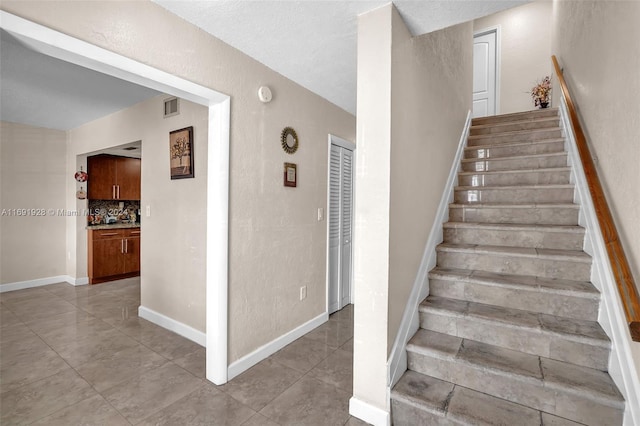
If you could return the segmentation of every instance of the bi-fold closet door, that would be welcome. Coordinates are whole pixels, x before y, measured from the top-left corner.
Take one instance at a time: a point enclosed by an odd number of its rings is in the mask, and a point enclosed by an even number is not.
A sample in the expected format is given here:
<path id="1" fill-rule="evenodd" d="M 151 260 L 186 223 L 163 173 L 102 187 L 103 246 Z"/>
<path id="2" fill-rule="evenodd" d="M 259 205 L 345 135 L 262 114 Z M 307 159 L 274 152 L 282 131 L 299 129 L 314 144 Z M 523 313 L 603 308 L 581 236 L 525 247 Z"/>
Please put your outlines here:
<path id="1" fill-rule="evenodd" d="M 351 302 L 352 250 L 353 206 L 353 174 L 354 158 L 353 151 L 339 145 L 331 144 L 330 156 L 329 203 L 329 313 L 335 312 Z"/>

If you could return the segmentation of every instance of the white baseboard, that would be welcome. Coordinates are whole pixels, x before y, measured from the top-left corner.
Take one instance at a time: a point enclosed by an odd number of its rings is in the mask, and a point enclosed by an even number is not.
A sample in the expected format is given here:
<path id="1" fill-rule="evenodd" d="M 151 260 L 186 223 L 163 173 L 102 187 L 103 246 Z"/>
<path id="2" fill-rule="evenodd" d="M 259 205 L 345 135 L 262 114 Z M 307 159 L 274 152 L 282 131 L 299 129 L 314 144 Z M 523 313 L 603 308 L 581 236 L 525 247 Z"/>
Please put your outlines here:
<path id="1" fill-rule="evenodd" d="M 298 327 L 260 347 L 229 365 L 228 370 L 228 380 L 232 379 L 240 374 L 276 352 L 324 323 L 328 320 L 328 314 L 325 312 Z"/>
<path id="2" fill-rule="evenodd" d="M 206 348 L 206 333 L 199 331 L 194 328 L 141 305 L 138 310 L 138 315 L 142 318 L 147 320 L 159 326 L 171 331 L 184 337 Z"/>
<path id="3" fill-rule="evenodd" d="M 0 293 L 42 286 L 64 282 L 70 283 L 71 285 L 74 279 L 67 275 L 58 275 L 60 276 L 55 276 L 17 282 L 1 284 L 0 287 Z"/>
<path id="4" fill-rule="evenodd" d="M 594 205 L 591 197 L 586 178 L 579 155 L 564 96 L 561 98 L 560 115 L 564 130 L 569 162 L 572 168 L 571 177 L 576 188 L 575 201 L 581 206 L 580 213 L 580 225 L 586 229 L 584 251 L 590 255 L 593 263 L 591 276 L 591 280 L 601 293 L 601 300 L 598 321 L 611 340 L 612 346 L 608 369 L 609 373 L 626 400 L 624 420 L 624 425 L 640 425 L 640 363 L 634 355 L 634 347 L 640 347 L 638 343 L 632 341 L 627 324 L 623 306 L 618 292 Z"/>
<path id="5" fill-rule="evenodd" d="M 391 420 L 390 412 L 381 409 L 354 397 L 351 397 L 349 401 L 349 414 L 363 421 L 376 426 L 390 426 Z"/>
<path id="6" fill-rule="evenodd" d="M 68 277 L 67 283 L 68 282 L 73 285 L 76 286 L 88 285 L 89 283 L 89 279 L 88 277 L 76 278 Z"/>
<path id="7" fill-rule="evenodd" d="M 417 331 L 419 327 L 418 307 L 421 301 L 428 296 L 429 290 L 428 273 L 436 264 L 436 246 L 443 240 L 443 223 L 447 222 L 449 213 L 448 206 L 453 201 L 454 189 L 457 184 L 457 179 L 472 120 L 472 112 L 469 111 L 467 117 L 443 192 L 424 250 L 420 266 L 413 285 L 389 359 L 387 366 L 388 370 L 388 387 L 393 387 L 407 369 L 406 344 Z"/>

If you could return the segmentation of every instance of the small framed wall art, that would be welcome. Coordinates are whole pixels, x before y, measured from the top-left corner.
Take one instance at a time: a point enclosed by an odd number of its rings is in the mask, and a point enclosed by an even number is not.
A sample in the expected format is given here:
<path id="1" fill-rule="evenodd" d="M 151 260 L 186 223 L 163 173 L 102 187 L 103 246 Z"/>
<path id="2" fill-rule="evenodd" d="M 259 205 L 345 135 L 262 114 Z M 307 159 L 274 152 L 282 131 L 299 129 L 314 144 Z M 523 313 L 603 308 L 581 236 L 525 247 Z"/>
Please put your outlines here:
<path id="1" fill-rule="evenodd" d="M 194 163 L 193 140 L 193 126 L 188 127 L 170 132 L 170 171 L 171 179 L 194 178 Z"/>
<path id="2" fill-rule="evenodd" d="M 293 163 L 288 163 L 284 162 L 284 186 L 289 187 L 297 187 L 297 165 Z"/>

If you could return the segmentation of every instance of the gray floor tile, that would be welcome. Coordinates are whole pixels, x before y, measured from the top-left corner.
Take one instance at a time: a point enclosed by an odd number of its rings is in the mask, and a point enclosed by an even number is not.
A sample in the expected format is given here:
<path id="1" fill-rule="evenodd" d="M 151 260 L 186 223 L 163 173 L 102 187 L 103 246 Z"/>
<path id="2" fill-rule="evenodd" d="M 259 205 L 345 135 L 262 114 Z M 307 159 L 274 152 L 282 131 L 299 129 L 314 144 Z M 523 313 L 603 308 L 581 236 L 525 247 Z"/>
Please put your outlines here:
<path id="1" fill-rule="evenodd" d="M 122 416 L 100 395 L 96 395 L 62 409 L 32 424 L 34 425 L 49 426 L 57 425 L 72 426 L 127 426 L 131 424 Z"/>
<path id="2" fill-rule="evenodd" d="M 334 350 L 322 342 L 306 338 L 307 337 L 301 337 L 273 355 L 273 359 L 286 366 L 305 373 L 329 356 Z"/>
<path id="3" fill-rule="evenodd" d="M 26 385 L 12 391 L 4 392 L 0 395 L 2 409 L 0 422 L 3 426 L 28 424 L 54 413 L 62 409 L 97 394 L 87 382 L 82 379 L 76 372 L 68 368 L 63 371 L 38 381 Z"/>
<path id="4" fill-rule="evenodd" d="M 81 376 L 95 388 L 98 392 L 102 392 L 147 372 L 160 367 L 169 362 L 167 359 L 150 350 L 142 345 L 138 344 L 137 345 L 95 360 L 91 360 L 76 367 L 75 368 Z"/>
<path id="5" fill-rule="evenodd" d="M 194 352 L 188 354 L 182 357 L 178 358 L 174 360 L 175 363 L 188 371 L 197 377 L 205 379 L 206 375 L 206 349 L 201 347 Z"/>
<path id="6" fill-rule="evenodd" d="M 210 386 L 205 386 L 198 389 L 146 419 L 140 424 L 146 426 L 160 426 L 164 425 L 171 426 L 177 425 L 204 426 L 233 426 L 242 424 L 255 414 L 253 410 L 239 402 L 230 396 Z"/>
<path id="7" fill-rule="evenodd" d="M 308 375 L 348 392 L 352 392 L 353 386 L 353 353 L 338 349 L 321 362 L 308 373 Z"/>
<path id="8" fill-rule="evenodd" d="M 197 389 L 204 386 L 203 382 L 173 363 L 169 363 L 110 389 L 102 393 L 106 400 L 115 408 L 130 422 L 135 424 L 165 408 Z"/>
<path id="9" fill-rule="evenodd" d="M 260 410 L 266 405 L 287 389 L 299 379 L 303 373 L 285 366 L 269 358 L 264 360 L 222 386 L 221 389 L 239 401 L 247 405 L 255 410 Z"/>
<path id="10" fill-rule="evenodd" d="M 244 423 L 243 422 L 242 426 L 281 426 L 259 413 L 257 413 Z"/>
<path id="11" fill-rule="evenodd" d="M 348 403 L 352 379 L 351 370 L 353 347 L 353 308 L 349 306 L 335 314 L 310 337 L 303 337 L 219 388 L 205 380 L 206 349 L 137 316 L 141 287 L 138 278 L 91 286 L 74 286 L 64 283 L 0 294 L 0 396 L 2 400 L 1 425 L 28 424 L 75 425 L 178 424 L 273 426 L 288 424 L 363 424 L 348 415 Z M 293 400 L 308 408 L 303 411 L 279 412 Z M 269 409 L 277 419 L 256 412 L 284 394 L 288 393 Z M 311 420 L 297 421 L 306 415 Z"/>
<path id="12" fill-rule="evenodd" d="M 336 388 L 314 378 L 305 376 L 261 410 L 260 413 L 273 420 L 277 423 L 284 426 L 306 426 L 343 425 L 349 420 L 348 405 L 351 393 Z"/>

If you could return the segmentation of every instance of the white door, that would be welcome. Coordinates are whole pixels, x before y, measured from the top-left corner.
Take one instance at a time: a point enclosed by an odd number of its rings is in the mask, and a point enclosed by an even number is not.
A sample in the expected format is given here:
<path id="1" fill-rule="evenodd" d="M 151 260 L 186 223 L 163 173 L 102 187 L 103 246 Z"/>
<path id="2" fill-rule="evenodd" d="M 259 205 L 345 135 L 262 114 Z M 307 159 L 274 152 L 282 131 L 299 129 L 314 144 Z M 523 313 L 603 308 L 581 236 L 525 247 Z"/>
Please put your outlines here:
<path id="1" fill-rule="evenodd" d="M 497 32 L 494 30 L 479 34 L 474 36 L 473 55 L 473 117 L 482 117 L 496 114 L 496 90 L 497 86 L 496 77 L 496 46 Z"/>
<path id="2" fill-rule="evenodd" d="M 339 145 L 331 144 L 330 157 L 329 184 L 329 265 L 328 270 L 329 276 L 328 303 L 329 313 L 335 312 L 351 302 L 352 240 L 353 180 L 353 151 Z"/>

